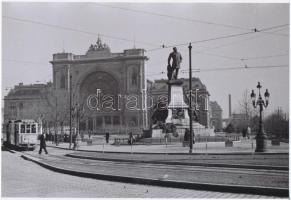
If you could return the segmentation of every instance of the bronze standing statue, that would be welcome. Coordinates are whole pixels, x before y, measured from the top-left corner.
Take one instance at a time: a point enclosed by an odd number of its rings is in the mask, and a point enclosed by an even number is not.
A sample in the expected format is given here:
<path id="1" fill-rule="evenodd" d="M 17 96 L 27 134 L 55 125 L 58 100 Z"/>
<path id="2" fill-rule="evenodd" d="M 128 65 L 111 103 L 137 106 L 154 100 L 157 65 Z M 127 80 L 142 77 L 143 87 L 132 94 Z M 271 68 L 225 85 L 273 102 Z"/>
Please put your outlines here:
<path id="1" fill-rule="evenodd" d="M 174 51 L 170 53 L 168 59 L 168 64 L 167 68 L 168 72 L 168 79 L 170 80 L 177 79 L 178 77 L 178 73 L 180 68 L 180 64 L 182 61 L 182 57 L 180 53 L 178 52 L 176 47 L 174 47 L 173 50 Z M 171 58 L 172 60 L 172 66 L 171 63 Z"/>

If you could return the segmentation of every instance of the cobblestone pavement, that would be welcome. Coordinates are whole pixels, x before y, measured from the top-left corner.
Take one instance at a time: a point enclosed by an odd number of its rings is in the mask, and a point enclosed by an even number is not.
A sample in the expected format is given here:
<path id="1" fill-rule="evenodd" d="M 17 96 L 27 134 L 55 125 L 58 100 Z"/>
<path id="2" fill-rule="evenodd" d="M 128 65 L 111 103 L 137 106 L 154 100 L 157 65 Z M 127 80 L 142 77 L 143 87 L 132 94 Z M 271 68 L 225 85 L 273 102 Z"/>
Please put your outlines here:
<path id="1" fill-rule="evenodd" d="M 58 173 L 45 169 L 34 163 L 25 160 L 19 157 L 19 154 L 13 154 L 6 151 L 2 151 L 2 197 L 80 197 L 111 198 L 127 198 L 131 197 L 136 198 L 211 198 L 278 198 L 276 197 L 227 193 L 192 190 L 185 189 L 167 188 L 153 186 L 129 184 L 84 178 L 77 177 Z"/>

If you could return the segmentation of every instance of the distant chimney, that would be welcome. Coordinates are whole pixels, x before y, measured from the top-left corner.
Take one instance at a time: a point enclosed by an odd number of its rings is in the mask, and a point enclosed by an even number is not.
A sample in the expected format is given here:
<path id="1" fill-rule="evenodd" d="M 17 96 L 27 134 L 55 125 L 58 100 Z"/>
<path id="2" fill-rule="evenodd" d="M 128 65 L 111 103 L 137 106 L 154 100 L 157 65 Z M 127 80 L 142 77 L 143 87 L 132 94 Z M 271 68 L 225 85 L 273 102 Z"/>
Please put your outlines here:
<path id="1" fill-rule="evenodd" d="M 229 118 L 231 118 L 231 111 L 232 113 L 231 108 L 231 95 L 229 93 Z"/>

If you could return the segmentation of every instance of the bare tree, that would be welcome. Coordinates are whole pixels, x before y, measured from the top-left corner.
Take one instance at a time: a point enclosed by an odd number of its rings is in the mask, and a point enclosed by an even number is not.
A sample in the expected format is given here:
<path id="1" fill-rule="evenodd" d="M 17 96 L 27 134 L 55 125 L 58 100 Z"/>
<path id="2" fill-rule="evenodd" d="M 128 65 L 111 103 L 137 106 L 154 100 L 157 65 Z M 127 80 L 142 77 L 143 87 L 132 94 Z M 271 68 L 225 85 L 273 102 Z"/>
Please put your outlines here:
<path id="1" fill-rule="evenodd" d="M 280 138 L 288 139 L 289 137 L 289 119 L 287 119 L 286 113 L 284 113 L 279 107 L 277 111 L 276 109 L 271 115 L 267 116 L 265 120 L 264 121 L 264 128 L 266 132 L 268 135 L 273 137 Z"/>
<path id="2" fill-rule="evenodd" d="M 243 93 L 242 98 L 239 102 L 240 108 L 240 112 L 245 115 L 245 119 L 247 123 L 248 126 L 252 117 L 258 114 L 257 112 L 259 112 L 253 107 L 252 102 L 250 97 L 250 93 L 247 88 Z"/>
<path id="3" fill-rule="evenodd" d="M 251 121 L 254 116 L 257 115 L 257 112 L 255 108 L 253 107 L 252 102 L 250 97 L 250 93 L 247 89 L 243 92 L 241 100 L 239 102 L 239 112 L 235 114 L 236 113 L 233 113 L 231 122 L 234 127 L 236 132 L 242 132 L 242 133 L 246 132 L 247 128 L 247 127 L 251 127 L 252 124 Z"/>

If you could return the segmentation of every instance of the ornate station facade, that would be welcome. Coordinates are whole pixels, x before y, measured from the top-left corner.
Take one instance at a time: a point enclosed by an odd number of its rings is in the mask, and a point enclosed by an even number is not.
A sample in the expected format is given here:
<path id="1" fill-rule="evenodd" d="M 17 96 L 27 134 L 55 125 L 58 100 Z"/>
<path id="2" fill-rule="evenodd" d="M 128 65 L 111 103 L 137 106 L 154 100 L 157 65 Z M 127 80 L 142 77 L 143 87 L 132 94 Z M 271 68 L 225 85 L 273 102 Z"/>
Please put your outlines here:
<path id="1" fill-rule="evenodd" d="M 71 53 L 60 53 L 54 54 L 51 62 L 53 71 L 53 83 L 26 86 L 20 85 L 11 90 L 5 98 L 4 118 L 8 120 L 25 117 L 37 120 L 41 118 L 45 127 L 49 128 L 53 126 L 62 127 L 69 126 L 70 117 L 70 104 L 73 123 L 82 132 L 103 133 L 107 132 L 121 134 L 129 132 L 141 133 L 143 129 L 148 128 L 147 111 L 145 108 L 145 94 L 146 88 L 144 70 L 147 58 L 144 54 L 144 49 L 133 49 L 125 50 L 121 53 L 111 53 L 110 48 L 98 38 L 96 45 L 91 45 L 85 55 L 75 55 Z M 30 94 L 29 90 L 37 91 L 33 97 L 37 99 L 40 103 L 36 105 L 24 98 Z M 29 114 L 26 112 L 19 112 L 24 109 L 29 110 Z"/>

